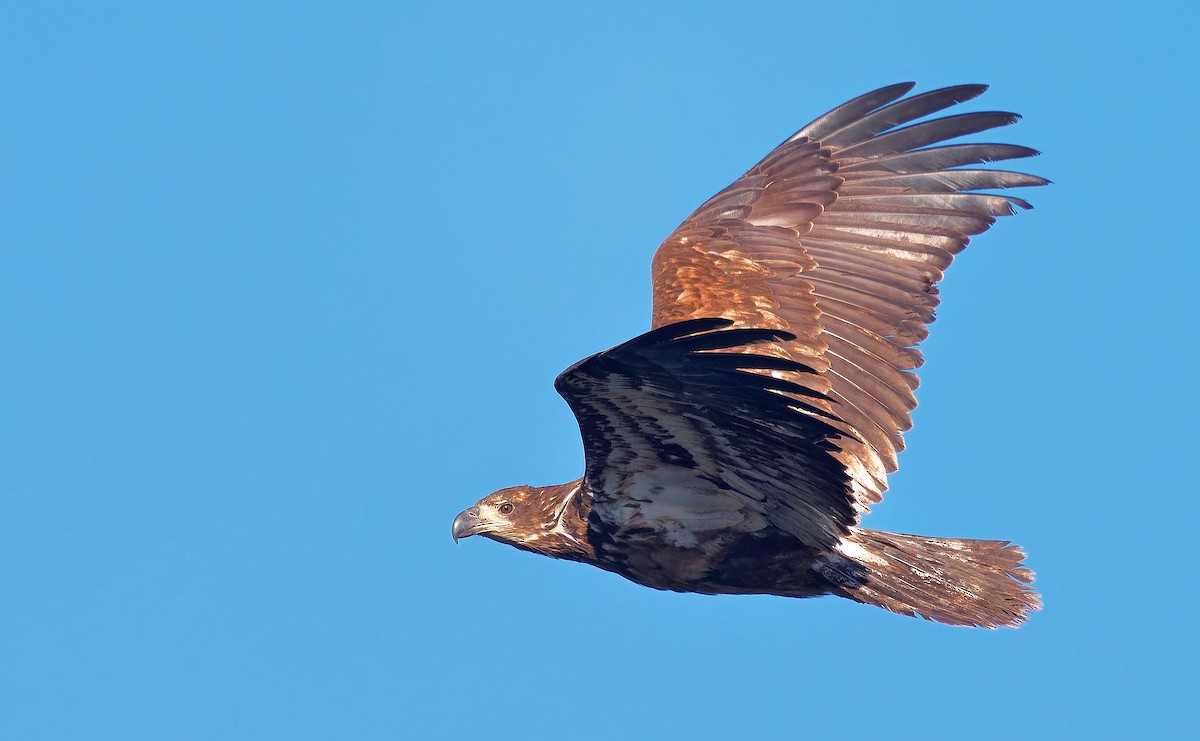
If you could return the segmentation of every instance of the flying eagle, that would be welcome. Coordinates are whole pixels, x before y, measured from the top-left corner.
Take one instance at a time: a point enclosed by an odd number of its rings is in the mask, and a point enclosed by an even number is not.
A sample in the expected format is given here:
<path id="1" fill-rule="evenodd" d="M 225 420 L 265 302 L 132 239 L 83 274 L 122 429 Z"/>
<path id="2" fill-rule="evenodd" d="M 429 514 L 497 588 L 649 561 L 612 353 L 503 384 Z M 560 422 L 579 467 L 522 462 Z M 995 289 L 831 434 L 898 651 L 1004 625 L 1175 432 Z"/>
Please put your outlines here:
<path id="1" fill-rule="evenodd" d="M 915 121 L 981 95 L 986 85 L 958 85 L 907 97 L 913 82 L 870 91 L 818 117 L 692 214 L 662 243 L 654 257 L 652 331 L 570 366 L 554 382 L 577 418 L 586 452 L 583 478 L 548 487 L 519 486 L 495 491 L 458 515 L 451 526 L 454 539 L 477 535 L 551 557 L 588 563 L 655 589 L 712 594 L 835 595 L 955 626 L 1016 626 L 1041 605 L 1019 548 L 1005 541 L 937 538 L 865 529 L 858 521 L 883 495 L 910 423 L 922 354 L 917 350 L 938 305 L 937 283 L 955 255 L 999 217 L 1031 207 L 1024 199 L 980 191 L 1047 184 L 1044 178 L 977 165 L 1038 154 L 1025 146 L 944 141 L 1014 123 L 1020 116 L 1004 112 L 976 112 Z"/>

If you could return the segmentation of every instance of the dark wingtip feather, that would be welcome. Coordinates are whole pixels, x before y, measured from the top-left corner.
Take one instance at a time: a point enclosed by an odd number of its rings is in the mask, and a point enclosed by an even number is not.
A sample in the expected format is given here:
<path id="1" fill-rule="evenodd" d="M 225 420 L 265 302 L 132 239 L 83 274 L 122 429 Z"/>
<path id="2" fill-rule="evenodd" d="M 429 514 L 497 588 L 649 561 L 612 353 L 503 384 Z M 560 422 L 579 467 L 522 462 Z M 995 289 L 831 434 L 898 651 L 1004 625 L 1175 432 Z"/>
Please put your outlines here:
<path id="1" fill-rule="evenodd" d="M 829 141 L 838 148 L 838 159 L 846 159 L 885 156 L 907 151 L 914 151 L 918 148 L 1013 124 L 1021 118 L 1018 114 L 1002 111 L 979 111 L 946 116 L 886 131 L 862 140 L 851 142 L 839 141 L 836 136 Z"/>
<path id="2" fill-rule="evenodd" d="M 945 94 L 962 93 L 962 98 L 954 97 L 959 102 L 965 102 L 981 95 L 989 89 L 989 85 L 984 83 L 965 83 L 963 84 L 946 86 L 929 91 L 929 95 L 938 94 Z"/>
<path id="3" fill-rule="evenodd" d="M 853 120 L 902 97 L 912 90 L 916 84 L 913 80 L 879 88 L 856 97 L 836 107 L 809 123 L 792 136 L 789 141 L 807 137 L 818 141 L 826 133 L 841 127 L 844 123 Z"/>

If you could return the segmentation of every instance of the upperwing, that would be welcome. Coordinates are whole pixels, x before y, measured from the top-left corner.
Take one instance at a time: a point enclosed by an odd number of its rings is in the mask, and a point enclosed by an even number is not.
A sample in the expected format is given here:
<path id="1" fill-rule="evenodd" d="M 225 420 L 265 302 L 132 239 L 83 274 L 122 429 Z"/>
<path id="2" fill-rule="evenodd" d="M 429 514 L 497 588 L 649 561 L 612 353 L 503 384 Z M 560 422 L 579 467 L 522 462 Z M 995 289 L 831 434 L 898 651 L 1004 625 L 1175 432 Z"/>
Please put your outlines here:
<path id="1" fill-rule="evenodd" d="M 829 398 L 823 408 L 845 421 L 852 434 L 839 438 L 835 455 L 851 475 L 854 497 L 861 512 L 881 499 L 910 423 L 922 357 L 916 347 L 927 335 L 938 301 L 936 285 L 955 254 L 999 217 L 1031 206 L 1021 199 L 975 191 L 1047 184 L 1043 178 L 1016 172 L 971 168 L 981 163 L 1032 156 L 1037 151 L 1015 145 L 967 143 L 933 146 L 950 139 L 1016 122 L 1018 115 L 1000 112 L 970 113 L 903 125 L 980 95 L 987 86 L 964 84 L 904 98 L 914 83 L 902 83 L 865 94 L 817 118 L 688 217 L 659 248 L 652 263 L 654 328 L 698 317 L 725 317 L 739 326 L 775 328 L 795 335 L 758 351 L 802 362 L 819 374 L 792 378 Z"/>

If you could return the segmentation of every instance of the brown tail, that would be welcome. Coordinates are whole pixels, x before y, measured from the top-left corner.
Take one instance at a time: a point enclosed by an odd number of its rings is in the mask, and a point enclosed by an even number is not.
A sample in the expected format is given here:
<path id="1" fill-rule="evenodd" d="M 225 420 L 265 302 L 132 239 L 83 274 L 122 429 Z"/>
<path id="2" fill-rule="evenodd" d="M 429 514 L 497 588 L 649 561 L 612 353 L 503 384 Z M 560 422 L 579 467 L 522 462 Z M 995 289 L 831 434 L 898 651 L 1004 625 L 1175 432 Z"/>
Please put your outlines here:
<path id="1" fill-rule="evenodd" d="M 945 624 L 994 628 L 998 626 L 1015 627 L 1026 620 L 1028 611 L 1041 609 L 1040 598 L 1029 585 L 1033 582 L 1034 573 L 1021 565 L 1024 555 L 1017 546 L 1001 541 L 932 538 L 857 528 L 836 553 L 821 561 L 816 569 L 834 584 L 833 593 L 867 604 L 875 605 L 903 615 L 916 615 Z"/>

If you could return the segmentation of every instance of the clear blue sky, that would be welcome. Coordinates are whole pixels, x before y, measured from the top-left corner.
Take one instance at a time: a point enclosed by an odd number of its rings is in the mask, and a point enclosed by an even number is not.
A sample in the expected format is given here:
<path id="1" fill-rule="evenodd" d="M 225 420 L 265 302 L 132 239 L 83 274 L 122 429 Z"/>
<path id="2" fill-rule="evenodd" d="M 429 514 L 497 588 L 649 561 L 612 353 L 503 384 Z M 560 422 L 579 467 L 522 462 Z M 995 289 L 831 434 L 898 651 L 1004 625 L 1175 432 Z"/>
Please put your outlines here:
<path id="1" fill-rule="evenodd" d="M 1195 11 L 1159 12 L 1166 4 L 945 3 L 561 4 L 515 8 L 423 3 L 5 3 L 0 15 L 0 737 L 6 739 L 813 738 L 1181 738 L 1196 725 L 1196 359 Z M 998 136 L 1045 151 L 1027 168 L 1056 182 L 1029 195 L 1038 208 L 1003 222 L 968 248 L 945 283 L 909 449 L 871 526 L 939 535 L 1012 538 L 1028 549 L 1047 607 L 1020 631 L 974 631 L 938 626 L 835 599 L 719 598 L 659 593 L 582 566 L 539 558 L 478 539 L 451 544 L 451 517 L 492 488 L 573 479 L 583 467 L 576 426 L 551 381 L 568 364 L 647 329 L 651 251 L 680 219 L 813 116 L 862 91 L 909 78 L 927 88 L 971 81 L 994 85 L 974 109 L 1013 109 L 1027 118 Z"/>

